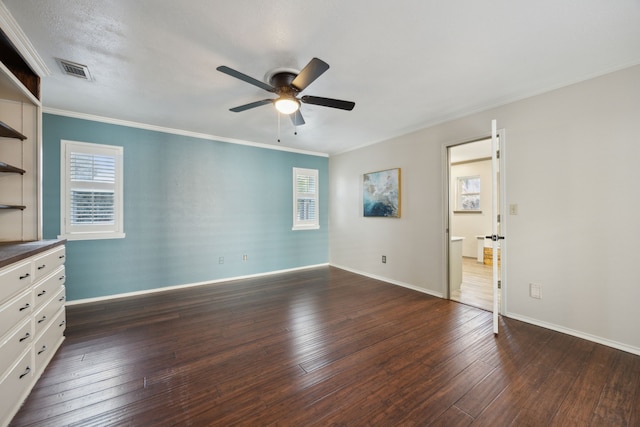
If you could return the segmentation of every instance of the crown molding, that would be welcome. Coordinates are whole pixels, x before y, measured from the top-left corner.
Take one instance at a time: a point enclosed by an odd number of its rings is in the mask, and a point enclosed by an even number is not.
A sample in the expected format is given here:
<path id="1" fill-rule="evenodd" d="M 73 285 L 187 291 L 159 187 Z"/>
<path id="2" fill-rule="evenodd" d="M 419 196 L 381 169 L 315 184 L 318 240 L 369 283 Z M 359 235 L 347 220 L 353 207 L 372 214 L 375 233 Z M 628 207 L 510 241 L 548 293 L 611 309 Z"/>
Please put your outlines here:
<path id="1" fill-rule="evenodd" d="M 51 72 L 17 22 L 9 11 L 4 3 L 0 0 L 0 27 L 5 34 L 13 44 L 23 58 L 36 74 L 42 78 L 51 75 Z"/>
<path id="2" fill-rule="evenodd" d="M 153 131 L 183 136 L 206 140 L 243 145 L 279 151 L 283 151 L 320 157 L 329 157 L 328 153 L 317 152 L 273 145 L 212 135 L 184 130 L 165 127 L 143 123 L 111 118 L 89 114 L 57 109 L 43 106 L 42 111 L 44 113 L 98 122 Z"/>

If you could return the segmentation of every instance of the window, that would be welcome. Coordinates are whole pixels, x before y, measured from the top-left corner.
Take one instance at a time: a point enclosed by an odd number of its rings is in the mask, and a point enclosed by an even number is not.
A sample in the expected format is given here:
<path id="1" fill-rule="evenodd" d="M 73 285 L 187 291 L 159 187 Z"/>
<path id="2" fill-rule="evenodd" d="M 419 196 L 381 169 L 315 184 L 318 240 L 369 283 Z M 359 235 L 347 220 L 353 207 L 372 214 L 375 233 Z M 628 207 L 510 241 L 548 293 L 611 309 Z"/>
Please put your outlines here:
<path id="1" fill-rule="evenodd" d="M 318 191 L 318 170 L 311 169 L 293 168 L 293 230 L 315 229 L 319 228 Z"/>
<path id="2" fill-rule="evenodd" d="M 125 237 L 123 226 L 123 184 L 122 173 L 123 147 L 62 140 L 61 146 L 61 233 L 59 237 L 72 240 L 120 238 Z"/>
<path id="3" fill-rule="evenodd" d="M 480 176 L 469 176 L 465 177 L 457 177 L 458 211 L 480 211 Z"/>

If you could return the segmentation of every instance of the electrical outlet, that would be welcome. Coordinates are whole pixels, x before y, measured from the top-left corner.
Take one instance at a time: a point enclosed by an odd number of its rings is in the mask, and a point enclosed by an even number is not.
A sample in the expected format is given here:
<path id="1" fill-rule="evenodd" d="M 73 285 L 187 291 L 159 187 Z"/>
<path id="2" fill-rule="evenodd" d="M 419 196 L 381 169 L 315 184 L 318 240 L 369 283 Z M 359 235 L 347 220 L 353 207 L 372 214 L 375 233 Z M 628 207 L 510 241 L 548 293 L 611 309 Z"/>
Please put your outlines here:
<path id="1" fill-rule="evenodd" d="M 539 284 L 530 283 L 530 297 L 537 299 L 541 299 L 542 297 L 542 286 Z"/>
<path id="2" fill-rule="evenodd" d="M 242 261 L 246 261 L 248 260 L 248 256 L 245 254 L 244 256 L 243 254 Z"/>
<path id="3" fill-rule="evenodd" d="M 224 264 L 224 257 L 219 257 L 219 264 Z"/>
<path id="4" fill-rule="evenodd" d="M 384 254 L 382 257 L 382 263 L 386 263 L 386 257 Z"/>

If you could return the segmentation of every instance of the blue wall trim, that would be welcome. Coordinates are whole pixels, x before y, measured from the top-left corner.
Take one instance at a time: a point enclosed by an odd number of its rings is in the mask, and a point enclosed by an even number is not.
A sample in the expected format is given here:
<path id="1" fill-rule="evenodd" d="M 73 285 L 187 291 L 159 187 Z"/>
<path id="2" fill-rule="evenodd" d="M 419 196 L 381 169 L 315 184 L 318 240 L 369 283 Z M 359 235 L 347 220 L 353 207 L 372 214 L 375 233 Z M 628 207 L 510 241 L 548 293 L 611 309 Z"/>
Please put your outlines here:
<path id="1" fill-rule="evenodd" d="M 61 139 L 124 146 L 124 225 L 126 238 L 120 239 L 67 242 L 67 296 L 69 300 L 83 299 L 262 273 L 328 263 L 328 158 L 221 142 L 43 113 L 43 238 L 56 238 L 60 231 L 60 143 Z M 319 169 L 320 182 L 320 230 L 292 231 L 292 167 Z M 245 253 L 249 260 L 241 261 Z M 224 265 L 218 262 L 224 256 Z"/>

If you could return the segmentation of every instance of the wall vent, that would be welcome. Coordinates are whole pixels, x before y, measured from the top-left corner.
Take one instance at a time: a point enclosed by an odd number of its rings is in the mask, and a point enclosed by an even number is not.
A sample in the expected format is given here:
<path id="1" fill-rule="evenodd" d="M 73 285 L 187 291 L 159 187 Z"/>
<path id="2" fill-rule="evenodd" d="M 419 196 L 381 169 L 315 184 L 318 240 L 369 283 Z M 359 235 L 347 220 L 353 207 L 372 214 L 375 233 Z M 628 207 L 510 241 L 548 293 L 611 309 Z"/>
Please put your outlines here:
<path id="1" fill-rule="evenodd" d="M 56 59 L 65 74 L 76 77 L 88 80 L 91 80 L 91 76 L 88 67 L 84 65 L 61 59 Z"/>

